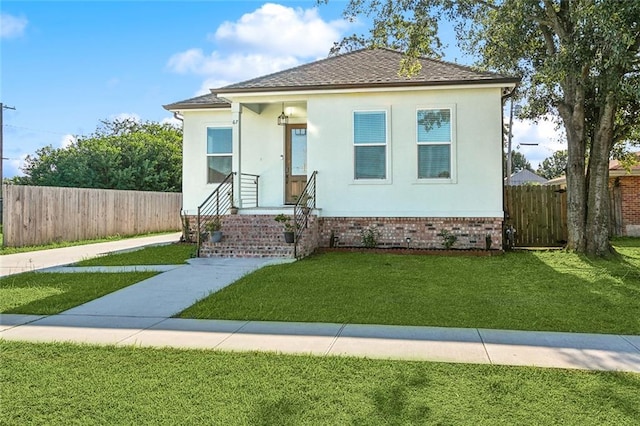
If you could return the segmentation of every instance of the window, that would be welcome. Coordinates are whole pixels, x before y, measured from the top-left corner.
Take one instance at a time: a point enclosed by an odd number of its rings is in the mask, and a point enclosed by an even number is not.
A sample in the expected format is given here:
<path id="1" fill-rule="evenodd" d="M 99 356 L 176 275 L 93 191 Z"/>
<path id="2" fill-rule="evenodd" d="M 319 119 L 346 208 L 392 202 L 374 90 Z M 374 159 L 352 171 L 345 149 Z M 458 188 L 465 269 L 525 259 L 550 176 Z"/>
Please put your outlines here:
<path id="1" fill-rule="evenodd" d="M 452 115 L 452 109 L 419 109 L 417 113 L 418 175 L 419 179 L 445 178 L 447 179 L 451 177 Z"/>
<path id="2" fill-rule="evenodd" d="M 207 162 L 208 166 L 207 179 L 207 183 L 220 183 L 232 170 L 232 128 L 207 128 Z"/>
<path id="3" fill-rule="evenodd" d="M 387 179 L 387 132 L 386 111 L 369 111 L 367 112 L 354 112 L 354 179 Z"/>

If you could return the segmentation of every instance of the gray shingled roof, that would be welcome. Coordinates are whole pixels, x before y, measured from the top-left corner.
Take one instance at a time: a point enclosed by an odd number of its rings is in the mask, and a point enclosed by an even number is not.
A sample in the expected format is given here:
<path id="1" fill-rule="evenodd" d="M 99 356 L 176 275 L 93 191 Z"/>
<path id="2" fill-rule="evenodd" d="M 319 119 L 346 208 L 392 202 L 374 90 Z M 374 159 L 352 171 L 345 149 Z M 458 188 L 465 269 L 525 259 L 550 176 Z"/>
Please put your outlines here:
<path id="1" fill-rule="evenodd" d="M 231 105 L 229 101 L 223 98 L 218 97 L 211 93 L 188 99 L 163 106 L 166 110 L 185 109 L 210 108 L 227 108 Z"/>
<path id="2" fill-rule="evenodd" d="M 520 79 L 492 73 L 477 71 L 469 67 L 427 58 L 420 58 L 421 70 L 411 77 L 400 76 L 399 71 L 402 53 L 387 49 L 364 49 L 306 64 L 290 69 L 212 90 L 215 94 L 247 92 L 258 92 L 276 90 L 290 91 L 297 90 L 322 90 L 339 88 L 423 86 L 459 84 L 507 83 L 516 83 Z"/>
<path id="3" fill-rule="evenodd" d="M 487 72 L 481 72 L 465 66 L 427 58 L 420 58 L 421 69 L 417 74 L 407 77 L 399 74 L 400 62 L 403 57 L 402 53 L 388 49 L 364 49 L 328 58 L 246 81 L 229 85 L 218 89 L 212 89 L 212 93 L 169 104 L 163 107 L 168 110 L 206 108 L 227 108 L 231 105 L 228 100 L 216 95 L 227 93 L 246 93 L 272 91 L 318 90 L 360 88 L 423 86 L 462 84 L 482 84 L 495 83 L 508 84 L 517 83 L 520 79 Z"/>
<path id="4" fill-rule="evenodd" d="M 547 183 L 547 179 L 538 175 L 531 171 L 526 169 L 520 171 L 512 174 L 510 181 L 512 186 L 522 185 L 532 183 L 544 184 Z M 506 183 L 506 177 L 505 180 Z"/>

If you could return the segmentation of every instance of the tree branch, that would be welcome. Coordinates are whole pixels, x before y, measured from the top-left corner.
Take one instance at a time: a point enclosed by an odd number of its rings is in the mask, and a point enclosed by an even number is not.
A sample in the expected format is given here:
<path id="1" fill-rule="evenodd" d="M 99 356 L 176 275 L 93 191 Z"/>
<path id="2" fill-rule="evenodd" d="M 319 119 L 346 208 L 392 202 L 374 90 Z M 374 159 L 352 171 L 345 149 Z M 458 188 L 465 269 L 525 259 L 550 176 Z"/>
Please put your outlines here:
<path id="1" fill-rule="evenodd" d="M 554 3 L 550 0 L 544 0 L 545 7 L 544 8 L 545 15 L 550 19 L 550 25 L 562 40 L 567 40 L 568 36 L 566 29 L 562 25 L 563 21 L 562 17 L 556 11 L 554 7 Z"/>
<path id="2" fill-rule="evenodd" d="M 540 31 L 542 32 L 545 42 L 546 47 L 547 45 L 547 53 L 550 55 L 556 55 L 557 51 L 553 38 L 553 35 L 550 30 L 548 26 L 541 24 L 540 25 Z"/>

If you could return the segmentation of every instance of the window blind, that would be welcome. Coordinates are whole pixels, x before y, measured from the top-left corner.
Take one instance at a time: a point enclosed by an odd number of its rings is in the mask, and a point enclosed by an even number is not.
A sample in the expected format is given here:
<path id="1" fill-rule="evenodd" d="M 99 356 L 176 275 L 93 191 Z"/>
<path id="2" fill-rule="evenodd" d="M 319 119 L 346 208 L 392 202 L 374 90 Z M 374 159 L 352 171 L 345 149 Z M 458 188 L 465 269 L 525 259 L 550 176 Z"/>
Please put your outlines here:
<path id="1" fill-rule="evenodd" d="M 232 154 L 232 128 L 207 128 L 207 154 Z"/>

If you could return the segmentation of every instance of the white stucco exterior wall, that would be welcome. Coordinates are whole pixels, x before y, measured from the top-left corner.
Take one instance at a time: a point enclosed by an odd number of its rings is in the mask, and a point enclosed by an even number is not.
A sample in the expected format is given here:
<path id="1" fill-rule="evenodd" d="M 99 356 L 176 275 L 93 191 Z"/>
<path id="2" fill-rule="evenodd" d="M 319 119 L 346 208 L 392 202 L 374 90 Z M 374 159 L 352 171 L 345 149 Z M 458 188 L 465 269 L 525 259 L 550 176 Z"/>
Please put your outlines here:
<path id="1" fill-rule="evenodd" d="M 207 127 L 232 127 L 230 109 L 210 109 L 208 110 L 188 110 L 183 113 L 183 179 L 182 183 L 183 201 L 183 210 L 188 214 L 197 214 L 197 208 L 217 186 L 216 184 L 207 184 Z"/>
<path id="2" fill-rule="evenodd" d="M 502 177 L 501 92 L 500 88 L 480 89 L 465 88 L 452 90 L 433 90 L 364 94 L 315 96 L 308 101 L 309 130 L 308 153 L 310 170 L 318 170 L 317 201 L 323 216 L 339 216 L 356 217 L 360 216 L 437 217 L 502 217 Z M 448 180 L 417 180 L 417 108 L 428 108 L 451 107 L 454 111 L 454 137 L 452 178 Z M 353 110 L 387 109 L 390 137 L 388 179 L 383 182 L 361 182 L 353 179 L 353 153 L 352 120 Z"/>
<path id="3" fill-rule="evenodd" d="M 461 88 L 379 92 L 318 94 L 242 98 L 237 96 L 233 101 L 260 104 L 259 114 L 242 107 L 241 126 L 242 172 L 260 175 L 260 205 L 267 207 L 283 206 L 284 196 L 284 127 L 276 125 L 276 117 L 280 114 L 283 100 L 293 123 L 308 123 L 308 171 L 318 170 L 317 204 L 322 216 L 371 217 L 502 217 L 502 148 L 500 87 L 487 88 L 466 86 Z M 417 180 L 416 112 L 418 108 L 435 108 L 450 107 L 454 112 L 454 133 L 452 178 L 443 180 Z M 183 190 L 184 208 L 191 213 L 215 188 L 216 184 L 206 185 L 206 127 L 232 125 L 231 109 L 201 111 L 184 111 L 184 147 Z M 353 165 L 353 111 L 382 109 L 388 112 L 388 180 L 375 182 L 354 181 Z"/>

